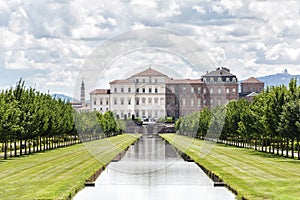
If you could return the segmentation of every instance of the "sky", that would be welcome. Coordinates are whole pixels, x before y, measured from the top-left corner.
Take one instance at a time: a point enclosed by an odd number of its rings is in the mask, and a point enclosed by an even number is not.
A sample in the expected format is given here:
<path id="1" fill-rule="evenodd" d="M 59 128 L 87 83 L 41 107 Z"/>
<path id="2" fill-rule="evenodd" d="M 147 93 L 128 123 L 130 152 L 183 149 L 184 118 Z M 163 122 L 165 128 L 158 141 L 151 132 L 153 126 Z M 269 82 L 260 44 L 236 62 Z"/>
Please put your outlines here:
<path id="1" fill-rule="evenodd" d="M 136 73 L 149 67 L 156 69 L 174 78 L 198 78 L 206 72 L 214 69 L 219 66 L 227 67 L 241 80 L 253 76 L 258 77 L 282 72 L 286 68 L 290 74 L 300 74 L 300 2 L 296 0 L 217 0 L 183 1 L 163 0 L 159 1 L 129 0 L 116 1 L 112 0 L 50 0 L 46 1 L 26 0 L 0 0 L 0 90 L 13 86 L 21 78 L 25 79 L 26 86 L 34 87 L 43 92 L 60 93 L 79 98 L 78 88 L 83 78 L 86 83 L 86 94 L 96 88 L 108 88 L 111 80 L 127 78 Z"/>

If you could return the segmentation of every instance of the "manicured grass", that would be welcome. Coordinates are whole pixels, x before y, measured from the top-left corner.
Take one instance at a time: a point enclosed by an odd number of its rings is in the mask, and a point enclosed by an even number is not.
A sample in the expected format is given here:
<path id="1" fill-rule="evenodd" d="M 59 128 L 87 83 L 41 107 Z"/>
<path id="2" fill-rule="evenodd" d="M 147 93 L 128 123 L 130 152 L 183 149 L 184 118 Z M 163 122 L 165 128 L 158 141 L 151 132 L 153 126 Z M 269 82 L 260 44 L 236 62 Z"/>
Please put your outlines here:
<path id="1" fill-rule="evenodd" d="M 259 152 L 249 149 L 245 149 L 210 143 L 206 141 L 195 139 L 189 137 L 172 134 L 161 134 L 160 136 L 164 138 L 181 151 L 187 154 L 198 163 L 200 164 L 217 175 L 238 192 L 238 198 L 243 197 L 247 199 L 280 199 L 284 200 L 293 199 L 300 199 L 300 161 L 284 158 L 269 154 Z M 209 150 L 208 153 L 204 151 Z"/>
<path id="2" fill-rule="evenodd" d="M 124 150 L 128 146 L 138 139 L 140 135 L 125 134 L 113 137 L 67 147 L 36 154 L 8 160 L 0 160 L 0 199 L 66 199 L 71 197 L 84 186 L 84 182 L 97 170 L 111 161 L 116 155 Z"/>

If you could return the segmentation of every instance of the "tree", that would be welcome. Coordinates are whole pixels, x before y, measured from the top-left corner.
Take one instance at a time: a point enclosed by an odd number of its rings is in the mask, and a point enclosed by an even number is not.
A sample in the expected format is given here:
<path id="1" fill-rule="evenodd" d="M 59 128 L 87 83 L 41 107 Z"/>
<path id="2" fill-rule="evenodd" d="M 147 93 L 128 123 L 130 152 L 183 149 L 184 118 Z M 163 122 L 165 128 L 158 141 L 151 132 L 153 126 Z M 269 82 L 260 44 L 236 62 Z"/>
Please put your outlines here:
<path id="1" fill-rule="evenodd" d="M 202 139 L 206 136 L 210 125 L 212 113 L 211 110 L 210 110 L 206 107 L 200 111 L 199 116 L 199 122 L 197 134 L 197 137 Z"/>

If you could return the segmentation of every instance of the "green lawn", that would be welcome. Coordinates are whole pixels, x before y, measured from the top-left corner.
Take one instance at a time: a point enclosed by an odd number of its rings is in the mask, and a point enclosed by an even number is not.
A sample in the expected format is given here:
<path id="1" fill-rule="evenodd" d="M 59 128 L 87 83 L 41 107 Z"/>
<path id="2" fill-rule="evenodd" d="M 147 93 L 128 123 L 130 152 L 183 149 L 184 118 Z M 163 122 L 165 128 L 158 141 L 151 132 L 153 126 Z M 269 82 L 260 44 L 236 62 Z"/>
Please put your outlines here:
<path id="1" fill-rule="evenodd" d="M 112 137 L 108 139 L 104 139 L 53 150 L 45 152 L 13 159 L 9 160 L 0 160 L 0 199 L 66 199 L 73 195 L 79 190 L 84 187 L 84 183 L 93 173 L 104 165 L 108 163 L 120 152 L 135 141 L 141 135 L 124 134 L 118 136 Z"/>
<path id="2" fill-rule="evenodd" d="M 244 197 L 247 199 L 280 199 L 284 200 L 293 199 L 300 199 L 300 161 L 276 156 L 270 154 L 258 152 L 250 149 L 245 149 L 210 143 L 202 140 L 194 139 L 189 137 L 172 134 L 161 134 L 161 136 L 171 143 L 178 149 L 187 154 L 198 163 L 200 164 L 217 175 L 238 192 L 238 198 Z M 204 151 L 208 149 L 208 153 Z"/>

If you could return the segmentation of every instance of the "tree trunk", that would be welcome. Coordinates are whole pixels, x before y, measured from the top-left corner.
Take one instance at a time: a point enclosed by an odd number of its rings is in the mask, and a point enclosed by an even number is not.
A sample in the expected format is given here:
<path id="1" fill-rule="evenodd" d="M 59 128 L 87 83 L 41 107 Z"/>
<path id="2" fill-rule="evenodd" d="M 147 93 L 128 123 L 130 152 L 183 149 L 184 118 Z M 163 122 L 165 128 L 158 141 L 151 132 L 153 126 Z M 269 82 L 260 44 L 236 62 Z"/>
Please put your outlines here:
<path id="1" fill-rule="evenodd" d="M 19 143 L 20 147 L 20 156 L 22 156 L 22 138 L 20 138 L 20 145 Z"/>
<path id="2" fill-rule="evenodd" d="M 39 136 L 39 141 L 40 149 L 38 150 L 42 151 L 42 136 Z"/>
<path id="3" fill-rule="evenodd" d="M 17 143 L 15 139 L 14 144 L 14 155 L 16 158 L 17 154 Z"/>
<path id="4" fill-rule="evenodd" d="M 286 157 L 289 157 L 288 153 L 289 147 L 289 138 L 287 136 L 286 141 Z"/>
<path id="5" fill-rule="evenodd" d="M 7 159 L 7 141 L 5 139 L 4 146 L 4 159 Z"/>
<path id="6" fill-rule="evenodd" d="M 294 158 L 294 139 L 293 137 L 291 142 L 292 154 L 292 158 Z"/>
<path id="7" fill-rule="evenodd" d="M 24 142 L 25 152 L 25 156 L 27 153 L 27 140 L 25 138 Z"/>
<path id="8" fill-rule="evenodd" d="M 284 141 L 283 143 L 284 138 L 281 138 L 281 156 L 285 155 L 284 154 Z"/>
<path id="9" fill-rule="evenodd" d="M 9 145 L 10 158 L 12 158 L 12 142 L 10 140 Z"/>
<path id="10" fill-rule="evenodd" d="M 275 154 L 275 143 L 276 139 L 274 138 L 272 138 L 271 142 L 272 140 L 272 154 Z"/>
<path id="11" fill-rule="evenodd" d="M 279 141 L 278 136 L 276 140 L 277 151 L 277 155 L 279 155 L 279 147 L 280 149 L 279 145 Z"/>
<path id="12" fill-rule="evenodd" d="M 31 153 L 31 139 L 29 139 L 28 142 L 28 148 L 29 146 L 28 151 L 30 155 Z"/>
<path id="13" fill-rule="evenodd" d="M 47 147 L 47 137 L 43 138 L 44 148 L 43 146 L 43 151 L 45 151 Z"/>
<path id="14" fill-rule="evenodd" d="M 297 148 L 298 156 L 298 160 L 300 160 L 300 152 L 299 139 L 299 135 L 297 138 Z"/>

